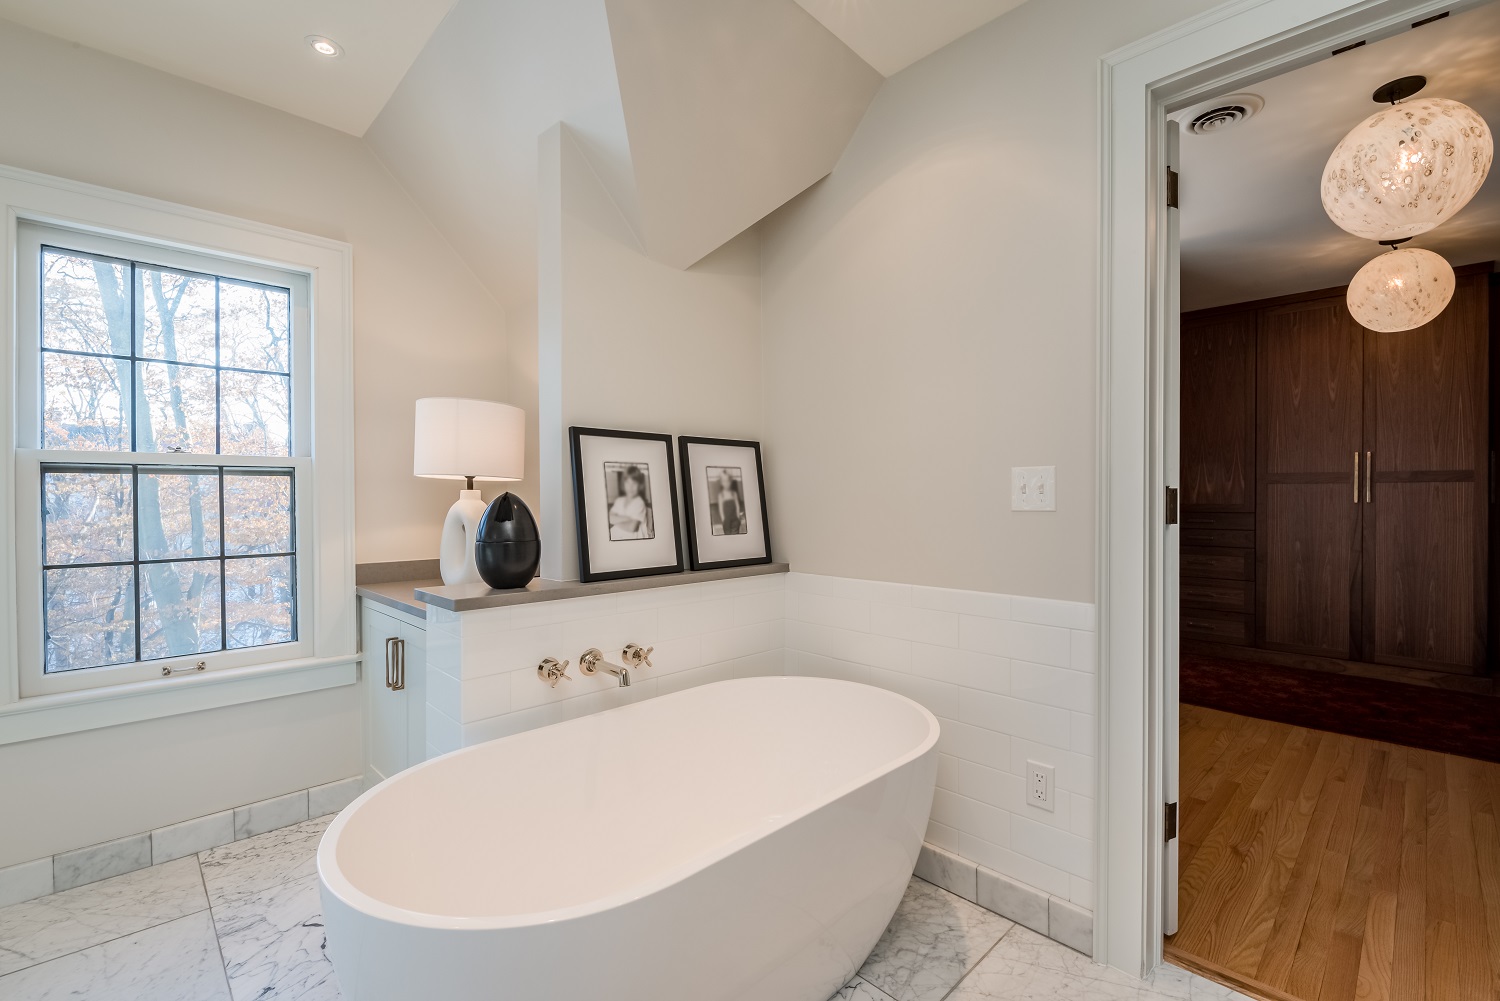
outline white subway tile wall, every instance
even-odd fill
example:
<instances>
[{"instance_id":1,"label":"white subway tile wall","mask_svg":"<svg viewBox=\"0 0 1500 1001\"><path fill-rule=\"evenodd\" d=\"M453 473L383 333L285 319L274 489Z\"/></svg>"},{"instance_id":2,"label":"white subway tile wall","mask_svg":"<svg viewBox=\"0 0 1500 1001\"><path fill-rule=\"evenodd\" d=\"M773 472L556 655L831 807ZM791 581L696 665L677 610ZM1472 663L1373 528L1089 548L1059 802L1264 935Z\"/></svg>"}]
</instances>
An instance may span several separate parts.
<instances>
[{"instance_id":1,"label":"white subway tile wall","mask_svg":"<svg viewBox=\"0 0 1500 1001\"><path fill-rule=\"evenodd\" d=\"M428 756L712 681L785 673L785 587L782 575L768 575L457 613L430 608L427 623L427 734ZM650 666L631 670L632 685L623 689L611 675L584 676L577 665L582 652L598 647L609 662L618 664L628 642L653 647ZM569 662L568 678L550 687L538 677L537 665L548 656Z\"/></svg>"},{"instance_id":2,"label":"white subway tile wall","mask_svg":"<svg viewBox=\"0 0 1500 1001\"><path fill-rule=\"evenodd\" d=\"M942 726L938 782L927 842L1087 911L1093 909L1093 753L1096 700L1094 606L1075 602L790 573L458 613L428 610L428 755L718 680L783 673L838 678L877 685L913 698L939 716ZM654 646L653 667L632 671L632 687L622 689L611 675L583 676L576 665L582 651L596 646L613 662L630 642ZM1027 804L1025 774L1028 759L1055 767L1054 810L1043 810ZM570 660L569 678L551 689L537 677L537 664L547 656Z\"/></svg>"},{"instance_id":3,"label":"white subway tile wall","mask_svg":"<svg viewBox=\"0 0 1500 1001\"><path fill-rule=\"evenodd\" d=\"M927 842L1090 912L1094 906L1094 732L1097 695L1094 605L1082 603L791 573L786 576L786 673L848 679L878 685L911 697L939 717L943 729L937 788ZM1028 759L1056 768L1055 806L1051 812L1028 805L1025 778Z\"/></svg>"}]
</instances>

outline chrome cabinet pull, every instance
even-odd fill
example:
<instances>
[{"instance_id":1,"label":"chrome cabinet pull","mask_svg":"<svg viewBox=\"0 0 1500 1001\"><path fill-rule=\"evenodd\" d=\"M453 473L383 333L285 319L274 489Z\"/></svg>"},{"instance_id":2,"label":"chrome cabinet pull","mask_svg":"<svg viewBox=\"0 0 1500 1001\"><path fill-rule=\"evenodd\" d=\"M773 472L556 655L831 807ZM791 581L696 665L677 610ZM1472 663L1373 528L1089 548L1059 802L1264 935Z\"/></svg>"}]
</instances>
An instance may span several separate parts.
<instances>
[{"instance_id":1,"label":"chrome cabinet pull","mask_svg":"<svg viewBox=\"0 0 1500 1001\"><path fill-rule=\"evenodd\" d=\"M1365 456L1365 501L1367 504L1372 502L1372 484L1373 474L1372 451L1366 451Z\"/></svg>"},{"instance_id":2,"label":"chrome cabinet pull","mask_svg":"<svg viewBox=\"0 0 1500 1001\"><path fill-rule=\"evenodd\" d=\"M395 660L395 682L391 687L393 691L402 691L406 688L405 663L405 640L398 638L394 640Z\"/></svg>"},{"instance_id":3,"label":"chrome cabinet pull","mask_svg":"<svg viewBox=\"0 0 1500 1001\"><path fill-rule=\"evenodd\" d=\"M1357 505L1360 501L1360 457L1357 449L1354 453L1353 494L1353 502Z\"/></svg>"},{"instance_id":4,"label":"chrome cabinet pull","mask_svg":"<svg viewBox=\"0 0 1500 1001\"><path fill-rule=\"evenodd\" d=\"M388 637L385 641L385 686L389 689L393 686L392 673L393 659L392 646L395 641L395 637Z\"/></svg>"}]
</instances>

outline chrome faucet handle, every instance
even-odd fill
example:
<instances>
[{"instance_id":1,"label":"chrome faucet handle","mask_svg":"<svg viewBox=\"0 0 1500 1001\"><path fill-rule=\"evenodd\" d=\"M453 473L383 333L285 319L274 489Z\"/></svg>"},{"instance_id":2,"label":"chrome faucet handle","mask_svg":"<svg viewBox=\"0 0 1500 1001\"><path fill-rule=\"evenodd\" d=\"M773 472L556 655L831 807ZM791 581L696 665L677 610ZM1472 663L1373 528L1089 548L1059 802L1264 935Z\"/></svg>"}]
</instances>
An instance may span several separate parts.
<instances>
[{"instance_id":1,"label":"chrome faucet handle","mask_svg":"<svg viewBox=\"0 0 1500 1001\"><path fill-rule=\"evenodd\" d=\"M650 657L655 647L642 647L634 642L625 646L622 652L622 657L626 664L633 667L639 667L643 665L647 667L653 667Z\"/></svg>"},{"instance_id":2,"label":"chrome faucet handle","mask_svg":"<svg viewBox=\"0 0 1500 1001\"><path fill-rule=\"evenodd\" d=\"M543 681L549 683L550 687L555 689L559 680L573 680L566 672L570 661L564 660L560 662L552 657L546 657L538 666L537 670L539 678Z\"/></svg>"}]
</instances>

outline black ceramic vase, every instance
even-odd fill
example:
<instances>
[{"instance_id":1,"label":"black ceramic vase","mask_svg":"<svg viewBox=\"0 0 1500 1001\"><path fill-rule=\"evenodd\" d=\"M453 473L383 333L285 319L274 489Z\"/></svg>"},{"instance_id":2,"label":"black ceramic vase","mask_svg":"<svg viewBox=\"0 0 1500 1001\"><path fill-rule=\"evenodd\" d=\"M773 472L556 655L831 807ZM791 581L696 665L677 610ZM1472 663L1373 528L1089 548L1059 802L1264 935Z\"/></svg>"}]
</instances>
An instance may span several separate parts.
<instances>
[{"instance_id":1,"label":"black ceramic vase","mask_svg":"<svg viewBox=\"0 0 1500 1001\"><path fill-rule=\"evenodd\" d=\"M519 497L507 492L495 499L487 508L479 520L476 533L475 557L479 575L491 588L506 589L526 587L535 576L539 565L541 548L537 524L529 508Z\"/></svg>"}]
</instances>

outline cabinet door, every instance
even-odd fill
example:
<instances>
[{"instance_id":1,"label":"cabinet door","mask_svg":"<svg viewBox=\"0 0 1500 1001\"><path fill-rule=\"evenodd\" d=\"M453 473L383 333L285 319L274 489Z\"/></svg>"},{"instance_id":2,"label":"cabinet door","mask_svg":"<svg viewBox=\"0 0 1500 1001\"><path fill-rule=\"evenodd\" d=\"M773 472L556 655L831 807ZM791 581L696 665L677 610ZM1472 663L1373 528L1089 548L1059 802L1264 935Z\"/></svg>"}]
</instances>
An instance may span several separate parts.
<instances>
[{"instance_id":1,"label":"cabinet door","mask_svg":"<svg viewBox=\"0 0 1500 1001\"><path fill-rule=\"evenodd\" d=\"M1181 501L1185 511L1252 512L1255 508L1255 368L1256 312L1248 310L1242 312L1184 319L1181 331Z\"/></svg>"},{"instance_id":2,"label":"cabinet door","mask_svg":"<svg viewBox=\"0 0 1500 1001\"><path fill-rule=\"evenodd\" d=\"M1363 329L1351 318L1341 296L1262 309L1258 324L1258 388L1257 623L1260 644L1273 649L1343 658L1352 656L1360 613L1356 582L1361 534L1361 510L1356 462L1361 449Z\"/></svg>"},{"instance_id":3,"label":"cabinet door","mask_svg":"<svg viewBox=\"0 0 1500 1001\"><path fill-rule=\"evenodd\" d=\"M409 623L402 623L402 636L404 646L406 697L408 707L406 727L406 766L426 760L426 658L425 631Z\"/></svg>"},{"instance_id":4,"label":"cabinet door","mask_svg":"<svg viewBox=\"0 0 1500 1001\"><path fill-rule=\"evenodd\" d=\"M361 636L364 659L366 782L372 785L405 769L408 762L408 700L406 691L394 691L386 684L392 666L387 659L394 654L391 641L400 640L402 627L398 620L364 602L361 609L362 623Z\"/></svg>"},{"instance_id":5,"label":"cabinet door","mask_svg":"<svg viewBox=\"0 0 1500 1001\"><path fill-rule=\"evenodd\" d=\"M1485 663L1488 442L1488 275L1460 277L1451 303L1432 323L1404 333L1365 332L1365 442L1369 463L1364 539L1364 659L1379 663L1460 672L1479 672Z\"/></svg>"}]
</instances>

